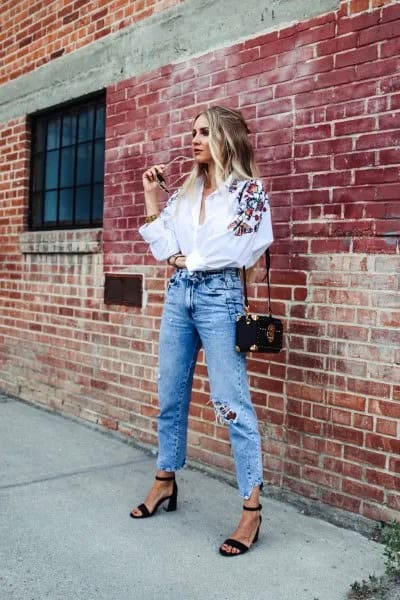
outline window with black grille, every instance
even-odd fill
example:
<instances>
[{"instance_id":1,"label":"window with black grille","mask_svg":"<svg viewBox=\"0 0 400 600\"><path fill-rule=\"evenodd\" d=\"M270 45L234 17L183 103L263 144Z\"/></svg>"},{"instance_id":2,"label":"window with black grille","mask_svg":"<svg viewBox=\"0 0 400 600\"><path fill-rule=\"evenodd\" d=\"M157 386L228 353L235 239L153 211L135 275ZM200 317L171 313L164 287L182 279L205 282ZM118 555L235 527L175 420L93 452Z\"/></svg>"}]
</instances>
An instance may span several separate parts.
<instances>
[{"instance_id":1,"label":"window with black grille","mask_svg":"<svg viewBox=\"0 0 400 600\"><path fill-rule=\"evenodd\" d=\"M32 132L31 174L30 197L29 226L31 230L48 229L96 227L102 225L104 190L104 150L105 128L105 97L103 93L72 104L64 105L54 110L31 116Z\"/></svg>"}]
</instances>

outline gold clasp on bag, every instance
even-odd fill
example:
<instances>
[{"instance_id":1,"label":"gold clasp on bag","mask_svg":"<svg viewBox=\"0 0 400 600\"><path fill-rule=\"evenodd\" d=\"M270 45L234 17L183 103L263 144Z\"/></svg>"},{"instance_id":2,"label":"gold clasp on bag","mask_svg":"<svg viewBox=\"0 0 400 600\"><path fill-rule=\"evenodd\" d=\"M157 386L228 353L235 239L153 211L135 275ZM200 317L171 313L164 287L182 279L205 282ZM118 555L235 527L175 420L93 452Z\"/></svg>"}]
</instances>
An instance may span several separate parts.
<instances>
[{"instance_id":1,"label":"gold clasp on bag","mask_svg":"<svg viewBox=\"0 0 400 600\"><path fill-rule=\"evenodd\" d=\"M276 332L276 328L274 324L272 323L270 323L267 328L267 339L269 343L272 343L275 337Z\"/></svg>"}]
</instances>

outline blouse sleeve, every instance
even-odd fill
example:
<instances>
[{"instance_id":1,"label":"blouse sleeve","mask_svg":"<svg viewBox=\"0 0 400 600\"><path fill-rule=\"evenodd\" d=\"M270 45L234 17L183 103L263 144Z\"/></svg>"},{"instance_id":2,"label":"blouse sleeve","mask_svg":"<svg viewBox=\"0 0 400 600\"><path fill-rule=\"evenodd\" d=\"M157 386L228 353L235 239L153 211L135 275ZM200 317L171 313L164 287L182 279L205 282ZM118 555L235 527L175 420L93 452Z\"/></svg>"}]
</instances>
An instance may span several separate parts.
<instances>
[{"instance_id":1,"label":"blouse sleeve","mask_svg":"<svg viewBox=\"0 0 400 600\"><path fill-rule=\"evenodd\" d=\"M150 249L153 255L156 260L164 260L174 254L180 252L180 248L176 236L174 226L174 219L176 207L176 199L179 191L176 191L169 199L165 207L161 212L158 218L150 223L142 225L139 229L139 233L145 241L149 243Z\"/></svg>"},{"instance_id":2,"label":"blouse sleeve","mask_svg":"<svg viewBox=\"0 0 400 600\"><path fill-rule=\"evenodd\" d=\"M217 269L229 266L250 268L271 244L273 240L273 235L268 195L264 192L261 180L249 180L244 183L238 194L239 198L236 215L225 230L198 244L197 249L187 255L186 262L188 270L192 271L206 269Z\"/></svg>"}]
</instances>

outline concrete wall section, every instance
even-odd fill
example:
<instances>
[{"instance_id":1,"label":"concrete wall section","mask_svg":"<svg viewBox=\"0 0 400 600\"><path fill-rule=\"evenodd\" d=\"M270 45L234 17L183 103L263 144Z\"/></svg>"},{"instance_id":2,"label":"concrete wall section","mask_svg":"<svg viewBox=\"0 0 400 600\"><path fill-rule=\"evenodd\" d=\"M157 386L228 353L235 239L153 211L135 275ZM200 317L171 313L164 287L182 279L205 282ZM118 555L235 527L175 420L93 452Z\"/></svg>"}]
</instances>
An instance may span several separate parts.
<instances>
[{"instance_id":1,"label":"concrete wall section","mask_svg":"<svg viewBox=\"0 0 400 600\"><path fill-rule=\"evenodd\" d=\"M154 15L138 24L125 28L121 32L109 35L68 55L54 60L36 70L0 87L0 123L5 121L55 105L108 86L112 83L155 69L164 65L179 62L219 47L224 47L242 39L247 39L266 31L275 30L289 23L303 20L338 8L339 0L320 0L314 3L307 0L271 0L267 3L256 0L249 0L245 3L241 0L188 0L182 4Z\"/></svg>"}]
</instances>

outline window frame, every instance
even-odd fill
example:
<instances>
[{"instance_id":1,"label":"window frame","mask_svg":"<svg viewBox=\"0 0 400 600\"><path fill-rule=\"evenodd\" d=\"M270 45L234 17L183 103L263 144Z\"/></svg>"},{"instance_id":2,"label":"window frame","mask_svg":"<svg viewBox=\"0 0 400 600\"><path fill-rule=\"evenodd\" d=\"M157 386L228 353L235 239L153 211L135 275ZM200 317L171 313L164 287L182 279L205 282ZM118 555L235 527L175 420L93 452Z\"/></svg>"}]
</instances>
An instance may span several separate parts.
<instances>
[{"instance_id":1,"label":"window frame","mask_svg":"<svg viewBox=\"0 0 400 600\"><path fill-rule=\"evenodd\" d=\"M30 154L28 224L28 231L48 231L71 230L95 228L101 228L103 224L104 192L104 171L105 161L103 161L103 173L102 182L95 183L94 178L95 163L94 159L96 144L98 140L105 142L106 108L106 89L99 91L81 97L28 115L28 121L31 133ZM45 180L49 149L47 147L47 134L49 122L61 117L61 125L69 114L76 117L76 123L73 144L69 144L65 147L73 148L73 158L74 162L72 186L61 186L61 161L63 145L62 134L62 126L59 135L59 139L57 147L58 153L58 166L57 183L54 189L57 195L57 211L56 220L51 222L45 222L44 217L45 204L44 197L46 190ZM87 185L90 189L91 198L89 208L90 212L89 219L82 219L77 222L76 215L77 198L78 190L84 186L77 183L78 167L78 149L80 143L91 143L91 166L90 181ZM35 197L34 182L35 169L39 163L35 164L35 158L40 152L37 147L38 129L43 120L45 142L43 153L41 178L43 178L38 192L42 194L41 209L41 224L34 224ZM93 123L93 133L89 140L79 143L79 116L84 108L95 107ZM76 222L60 221L60 194L63 189L71 189L73 194L72 205L72 217ZM97 219L93 217L94 191L96 185L102 185L103 194L102 217ZM104 109L104 137L96 138L96 120L97 110L101 105Z\"/></svg>"}]
</instances>

